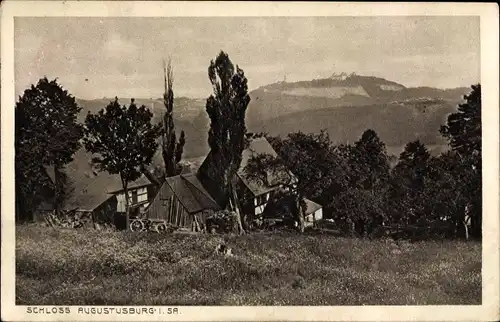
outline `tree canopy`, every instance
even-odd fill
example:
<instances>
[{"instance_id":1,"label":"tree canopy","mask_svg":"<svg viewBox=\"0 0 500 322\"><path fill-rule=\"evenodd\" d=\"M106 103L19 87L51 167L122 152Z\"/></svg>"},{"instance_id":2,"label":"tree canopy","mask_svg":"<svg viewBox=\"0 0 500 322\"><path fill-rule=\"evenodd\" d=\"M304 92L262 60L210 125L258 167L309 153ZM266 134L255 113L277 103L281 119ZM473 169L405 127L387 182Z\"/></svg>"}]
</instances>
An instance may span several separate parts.
<instances>
[{"instance_id":1,"label":"tree canopy","mask_svg":"<svg viewBox=\"0 0 500 322\"><path fill-rule=\"evenodd\" d=\"M106 171L111 174L119 174L125 194L128 195L127 184L141 177L141 167L150 164L158 146L157 139L161 132L161 125L152 125L151 120L153 116L152 112L144 105L137 107L133 98L129 106L120 106L117 97L107 105L105 109L100 110L97 114L88 114L85 120L85 134L84 143L86 150L96 155L92 158L92 162L102 171ZM128 220L128 198L126 198L127 215Z\"/></svg>"},{"instance_id":2,"label":"tree canopy","mask_svg":"<svg viewBox=\"0 0 500 322\"><path fill-rule=\"evenodd\" d=\"M83 126L77 122L77 116L81 109L77 104L75 98L68 93L55 79L50 81L45 77L25 91L16 104L15 114L16 192L24 202L18 205L18 210L23 213L22 217L30 217L38 202L47 197L41 197L40 193L48 189L52 191L53 202L56 209L63 200L62 192L64 188L64 176L61 172L64 165L72 161L74 153L81 147L80 140L83 134ZM56 182L51 183L47 179L46 167L54 167Z\"/></svg>"},{"instance_id":3,"label":"tree canopy","mask_svg":"<svg viewBox=\"0 0 500 322\"><path fill-rule=\"evenodd\" d=\"M482 138L481 115L481 84L471 86L472 90L470 94L464 96L465 102L458 106L458 111L448 116L447 123L441 127L441 133L449 142L453 152L455 153L455 163L459 170L456 174L457 178L461 183L457 188L467 200L467 204L472 220L472 234L480 237L482 228Z\"/></svg>"}]
</instances>

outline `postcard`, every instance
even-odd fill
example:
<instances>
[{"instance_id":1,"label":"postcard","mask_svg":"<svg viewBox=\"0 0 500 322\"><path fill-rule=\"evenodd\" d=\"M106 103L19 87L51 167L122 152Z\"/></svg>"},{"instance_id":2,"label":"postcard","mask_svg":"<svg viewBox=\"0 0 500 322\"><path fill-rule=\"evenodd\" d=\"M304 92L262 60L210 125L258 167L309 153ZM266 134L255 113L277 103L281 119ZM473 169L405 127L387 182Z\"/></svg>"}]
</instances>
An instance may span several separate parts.
<instances>
[{"instance_id":1,"label":"postcard","mask_svg":"<svg viewBox=\"0 0 500 322\"><path fill-rule=\"evenodd\" d=\"M487 321L499 319L499 57L498 6L494 4L436 3L89 1L7 1L1 4L1 155L2 321Z\"/></svg>"}]
</instances>

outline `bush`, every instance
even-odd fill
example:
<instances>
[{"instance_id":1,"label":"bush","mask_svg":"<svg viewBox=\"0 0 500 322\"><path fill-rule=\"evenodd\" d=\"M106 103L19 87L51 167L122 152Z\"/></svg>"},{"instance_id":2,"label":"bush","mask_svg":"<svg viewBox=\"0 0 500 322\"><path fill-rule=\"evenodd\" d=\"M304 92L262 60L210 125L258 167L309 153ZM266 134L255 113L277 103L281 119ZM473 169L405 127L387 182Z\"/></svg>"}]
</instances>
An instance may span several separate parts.
<instances>
[{"instance_id":1,"label":"bush","mask_svg":"<svg viewBox=\"0 0 500 322\"><path fill-rule=\"evenodd\" d=\"M208 217L206 223L208 232L228 233L237 231L237 216L235 212L227 210L221 210L214 213Z\"/></svg>"}]
</instances>

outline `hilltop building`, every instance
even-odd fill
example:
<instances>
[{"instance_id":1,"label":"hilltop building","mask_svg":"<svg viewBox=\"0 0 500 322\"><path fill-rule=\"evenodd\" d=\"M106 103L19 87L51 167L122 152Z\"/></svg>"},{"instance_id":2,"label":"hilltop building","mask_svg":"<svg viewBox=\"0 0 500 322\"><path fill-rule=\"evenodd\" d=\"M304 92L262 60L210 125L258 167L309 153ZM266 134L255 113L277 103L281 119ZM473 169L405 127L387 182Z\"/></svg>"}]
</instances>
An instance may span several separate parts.
<instances>
[{"instance_id":1,"label":"hilltop building","mask_svg":"<svg viewBox=\"0 0 500 322\"><path fill-rule=\"evenodd\" d=\"M347 79L348 78L348 74L344 72L339 73L341 74L333 73L330 78L334 80L341 81L343 81Z\"/></svg>"}]
</instances>

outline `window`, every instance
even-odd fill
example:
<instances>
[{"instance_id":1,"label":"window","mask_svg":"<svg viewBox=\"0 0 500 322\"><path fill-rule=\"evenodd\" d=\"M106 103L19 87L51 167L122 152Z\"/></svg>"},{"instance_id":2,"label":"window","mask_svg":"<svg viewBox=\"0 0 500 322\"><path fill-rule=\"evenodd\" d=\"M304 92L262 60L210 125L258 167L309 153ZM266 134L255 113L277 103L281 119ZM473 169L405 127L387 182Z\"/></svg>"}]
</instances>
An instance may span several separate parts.
<instances>
[{"instance_id":1,"label":"window","mask_svg":"<svg viewBox=\"0 0 500 322\"><path fill-rule=\"evenodd\" d=\"M132 204L136 204L137 202L137 190L132 190L134 191L130 191L128 192L129 198L129 203Z\"/></svg>"},{"instance_id":2,"label":"window","mask_svg":"<svg viewBox=\"0 0 500 322\"><path fill-rule=\"evenodd\" d=\"M255 206L259 206L265 204L269 199L269 194L263 194L265 195L260 195L256 197L255 198Z\"/></svg>"},{"instance_id":3,"label":"window","mask_svg":"<svg viewBox=\"0 0 500 322\"><path fill-rule=\"evenodd\" d=\"M137 202L145 202L149 199L148 198L147 188L141 188L137 190Z\"/></svg>"}]
</instances>

